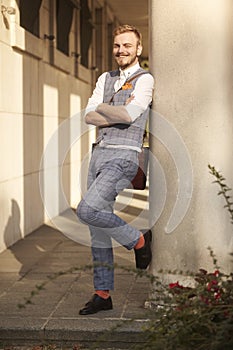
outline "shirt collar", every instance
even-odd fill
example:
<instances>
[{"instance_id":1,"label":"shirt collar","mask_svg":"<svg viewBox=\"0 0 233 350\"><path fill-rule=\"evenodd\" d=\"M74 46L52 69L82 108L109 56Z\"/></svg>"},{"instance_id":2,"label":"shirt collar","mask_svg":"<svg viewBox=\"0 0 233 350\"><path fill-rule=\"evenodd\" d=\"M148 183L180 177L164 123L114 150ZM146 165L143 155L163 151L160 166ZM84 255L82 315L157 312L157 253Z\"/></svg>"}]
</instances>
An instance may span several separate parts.
<instances>
[{"instance_id":1,"label":"shirt collar","mask_svg":"<svg viewBox=\"0 0 233 350\"><path fill-rule=\"evenodd\" d=\"M123 71L120 67L119 71L120 69L120 77L124 77L126 79L137 71L140 67L139 63L136 63L135 65L124 70Z\"/></svg>"}]
</instances>

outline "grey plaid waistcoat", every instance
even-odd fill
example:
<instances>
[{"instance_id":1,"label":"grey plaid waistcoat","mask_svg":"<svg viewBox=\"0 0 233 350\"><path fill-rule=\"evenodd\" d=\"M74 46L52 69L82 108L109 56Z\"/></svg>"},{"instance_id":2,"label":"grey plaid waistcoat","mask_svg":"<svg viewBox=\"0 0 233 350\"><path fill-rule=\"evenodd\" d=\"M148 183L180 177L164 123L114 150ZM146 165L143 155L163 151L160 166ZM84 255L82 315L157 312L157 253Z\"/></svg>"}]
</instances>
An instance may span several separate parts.
<instances>
[{"instance_id":1,"label":"grey plaid waistcoat","mask_svg":"<svg viewBox=\"0 0 233 350\"><path fill-rule=\"evenodd\" d=\"M115 124L109 127L99 128L98 137L96 142L104 141L104 143L114 145L124 145L137 147L141 148L143 143L143 137L145 129L147 118L149 114L149 105L145 112L142 113L133 123L129 124ZM124 105L126 101L130 96L131 93L134 89L134 87L138 78L136 77L130 84L127 89L122 89L115 93L114 86L117 79L119 79L119 70L115 70L107 73L105 83L104 92L104 96L103 103L110 103L113 105ZM148 73L143 68L139 68L134 74L130 76L129 80L130 79L140 73ZM113 100L110 102L111 98Z\"/></svg>"}]
</instances>

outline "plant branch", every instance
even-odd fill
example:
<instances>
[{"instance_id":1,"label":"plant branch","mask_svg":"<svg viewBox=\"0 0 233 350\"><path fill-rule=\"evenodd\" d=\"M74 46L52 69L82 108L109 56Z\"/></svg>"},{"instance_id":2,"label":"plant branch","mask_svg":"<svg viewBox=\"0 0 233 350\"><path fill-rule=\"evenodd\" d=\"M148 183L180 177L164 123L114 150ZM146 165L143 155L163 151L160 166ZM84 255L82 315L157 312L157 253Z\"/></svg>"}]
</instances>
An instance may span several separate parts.
<instances>
[{"instance_id":1,"label":"plant branch","mask_svg":"<svg viewBox=\"0 0 233 350\"><path fill-rule=\"evenodd\" d=\"M227 208L231 218L231 222L233 225L233 197L228 194L232 189L227 186L225 182L226 179L221 175L221 173L216 170L214 166L208 165L208 167L210 170L210 174L214 176L217 179L212 183L217 183L220 187L220 192L219 190L218 195L222 195L224 198L226 203L223 208Z\"/></svg>"}]
</instances>

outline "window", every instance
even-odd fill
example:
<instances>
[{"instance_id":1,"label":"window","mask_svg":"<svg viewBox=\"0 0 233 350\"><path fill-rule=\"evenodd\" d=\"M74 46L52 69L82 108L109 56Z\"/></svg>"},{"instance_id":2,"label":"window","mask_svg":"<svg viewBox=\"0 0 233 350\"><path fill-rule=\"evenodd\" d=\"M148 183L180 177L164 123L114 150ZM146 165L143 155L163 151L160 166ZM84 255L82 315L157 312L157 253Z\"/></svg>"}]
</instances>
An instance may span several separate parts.
<instances>
[{"instance_id":1,"label":"window","mask_svg":"<svg viewBox=\"0 0 233 350\"><path fill-rule=\"evenodd\" d=\"M108 44L107 51L108 49L107 56L108 60L107 62L108 70L112 70L113 66L113 57L112 53L113 41L113 34L112 36L113 30L114 28L113 23L108 23L107 30L107 36L108 34L107 40Z\"/></svg>"},{"instance_id":2,"label":"window","mask_svg":"<svg viewBox=\"0 0 233 350\"><path fill-rule=\"evenodd\" d=\"M20 26L21 26L25 29L30 32L34 35L38 37L39 37L39 12L42 1L43 0L20 0L19 11L20 9Z\"/></svg>"},{"instance_id":3,"label":"window","mask_svg":"<svg viewBox=\"0 0 233 350\"><path fill-rule=\"evenodd\" d=\"M69 36L72 23L73 13L73 4L71 1L67 0L57 0L56 8L57 28L57 36L56 34L57 42L57 49L69 56Z\"/></svg>"},{"instance_id":4,"label":"window","mask_svg":"<svg viewBox=\"0 0 233 350\"><path fill-rule=\"evenodd\" d=\"M95 17L96 31L95 29L96 35L95 49L96 57L96 66L98 69L98 76L102 73L104 68L103 69L104 64L103 57L103 33L102 35L103 29L103 9L101 8L97 8L95 11Z\"/></svg>"},{"instance_id":5,"label":"window","mask_svg":"<svg viewBox=\"0 0 233 350\"><path fill-rule=\"evenodd\" d=\"M88 0L81 0L80 5L81 3L80 18L80 25L81 45L81 64L87 68L88 68L89 64L89 49L92 39L92 25L91 20L92 18L91 13L88 6Z\"/></svg>"}]
</instances>

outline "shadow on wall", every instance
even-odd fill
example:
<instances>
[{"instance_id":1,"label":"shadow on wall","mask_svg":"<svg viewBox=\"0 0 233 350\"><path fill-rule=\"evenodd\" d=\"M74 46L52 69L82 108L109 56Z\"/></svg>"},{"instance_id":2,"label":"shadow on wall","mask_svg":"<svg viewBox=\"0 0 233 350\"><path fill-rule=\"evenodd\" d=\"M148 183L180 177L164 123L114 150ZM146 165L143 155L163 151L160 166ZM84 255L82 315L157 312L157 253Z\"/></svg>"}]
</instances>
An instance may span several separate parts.
<instances>
[{"instance_id":1,"label":"shadow on wall","mask_svg":"<svg viewBox=\"0 0 233 350\"><path fill-rule=\"evenodd\" d=\"M23 236L20 226L21 217L20 210L18 203L13 199L11 201L11 214L9 218L5 227L4 234L4 241L8 250L10 251L15 258L21 265L13 263L11 269L13 265L17 273L21 276L25 275L30 270L32 265L40 258L45 255L46 250L42 244L38 244L38 240L32 239L26 241ZM10 266L5 266L7 272L9 267Z\"/></svg>"},{"instance_id":2,"label":"shadow on wall","mask_svg":"<svg viewBox=\"0 0 233 350\"><path fill-rule=\"evenodd\" d=\"M20 218L21 220L20 213L20 209L18 204L13 198L11 201L11 214L7 222L4 232L4 241L6 245L7 248L23 237L22 234L20 226Z\"/></svg>"}]
</instances>

